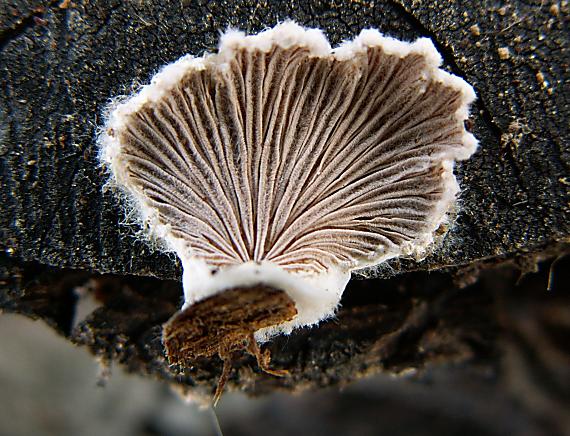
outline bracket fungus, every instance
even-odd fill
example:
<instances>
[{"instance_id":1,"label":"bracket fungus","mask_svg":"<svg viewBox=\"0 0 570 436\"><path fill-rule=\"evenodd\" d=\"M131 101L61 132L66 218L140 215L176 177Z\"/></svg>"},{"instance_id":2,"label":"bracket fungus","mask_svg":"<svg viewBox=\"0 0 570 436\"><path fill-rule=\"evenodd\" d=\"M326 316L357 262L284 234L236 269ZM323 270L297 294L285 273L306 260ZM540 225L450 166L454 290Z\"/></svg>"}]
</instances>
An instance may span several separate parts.
<instances>
[{"instance_id":1,"label":"bracket fungus","mask_svg":"<svg viewBox=\"0 0 570 436\"><path fill-rule=\"evenodd\" d=\"M393 257L424 253L455 200L459 188L453 173L454 161L470 158L478 143L463 126L476 93L465 81L440 69L441 57L430 40L422 37L411 44L383 36L371 28L333 49L320 29L306 29L289 20L252 36L231 29L222 35L218 53L195 57L188 55L165 67L134 95L112 105L100 141L102 162L110 168L111 179L126 195L151 234L179 256L183 267L184 306L164 325L163 339L170 362L187 365L198 357L218 354L226 361L233 350L249 347L263 369L268 370L268 357L259 352L257 342L301 326L310 326L333 315L352 271L378 264Z\"/></svg>"}]
</instances>

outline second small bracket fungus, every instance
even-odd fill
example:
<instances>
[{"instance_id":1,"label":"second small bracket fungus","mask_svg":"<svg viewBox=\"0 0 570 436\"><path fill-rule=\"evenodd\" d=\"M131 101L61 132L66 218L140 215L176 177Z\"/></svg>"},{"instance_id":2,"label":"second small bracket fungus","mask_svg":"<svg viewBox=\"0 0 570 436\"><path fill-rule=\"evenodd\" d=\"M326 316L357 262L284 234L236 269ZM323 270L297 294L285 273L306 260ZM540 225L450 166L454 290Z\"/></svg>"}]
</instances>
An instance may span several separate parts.
<instances>
[{"instance_id":1,"label":"second small bracket fungus","mask_svg":"<svg viewBox=\"0 0 570 436\"><path fill-rule=\"evenodd\" d=\"M111 108L101 140L101 159L110 169L112 182L124 191L151 233L182 259L185 305L164 328L164 340L170 361L180 363L199 356L225 355L254 337L261 341L279 333L289 333L293 328L315 324L333 315L352 272L398 256L424 253L453 204L459 189L452 171L455 161L466 159L476 151L477 140L463 128L475 92L465 81L440 69L441 58L429 38L408 43L385 37L375 30L364 30L356 38L332 49L320 29L306 29L289 21L251 36L231 30L222 35L218 53L198 57L187 55L163 68L146 87Z\"/></svg>"}]
</instances>

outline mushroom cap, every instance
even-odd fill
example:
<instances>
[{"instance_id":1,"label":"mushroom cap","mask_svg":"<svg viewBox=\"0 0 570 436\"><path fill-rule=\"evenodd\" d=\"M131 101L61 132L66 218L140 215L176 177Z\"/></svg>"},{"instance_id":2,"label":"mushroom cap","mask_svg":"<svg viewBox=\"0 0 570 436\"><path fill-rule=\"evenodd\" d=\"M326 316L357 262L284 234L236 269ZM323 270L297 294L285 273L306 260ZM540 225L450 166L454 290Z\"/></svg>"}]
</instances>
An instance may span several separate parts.
<instances>
[{"instance_id":1,"label":"mushroom cap","mask_svg":"<svg viewBox=\"0 0 570 436\"><path fill-rule=\"evenodd\" d=\"M150 230L180 257L183 265L186 306L230 287L268 283L289 293L297 303L298 317L276 330L289 331L294 326L312 324L333 314L352 270L364 268L397 256L424 253L454 200L459 189L453 173L454 161L468 158L476 150L477 140L463 128L475 92L465 81L440 69L441 57L429 39L423 38L411 43L385 37L373 29L364 30L354 39L332 50L323 32L288 21L251 37L231 29L222 36L218 53L196 58L188 55L163 68L148 85L110 109L105 132L101 136L101 159L110 167L112 180L127 193Z\"/></svg>"}]
</instances>

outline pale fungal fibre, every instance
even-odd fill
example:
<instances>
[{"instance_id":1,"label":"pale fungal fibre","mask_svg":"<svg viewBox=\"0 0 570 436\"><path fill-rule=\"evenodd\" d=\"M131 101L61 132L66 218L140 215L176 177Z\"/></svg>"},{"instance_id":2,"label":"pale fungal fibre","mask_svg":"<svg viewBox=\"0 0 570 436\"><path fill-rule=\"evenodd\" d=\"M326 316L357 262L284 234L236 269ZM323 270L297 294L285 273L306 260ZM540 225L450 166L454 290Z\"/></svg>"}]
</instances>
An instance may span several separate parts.
<instances>
[{"instance_id":1,"label":"pale fungal fibre","mask_svg":"<svg viewBox=\"0 0 570 436\"><path fill-rule=\"evenodd\" d=\"M138 212L151 231L180 257L184 270L185 308L226 289L266 284L285 291L295 303L298 314L293 320L257 331L259 341L279 332L289 333L295 327L314 324L333 315L352 271L398 256L423 254L459 191L453 172L454 162L473 155L478 141L463 128L475 92L465 81L440 69L441 58L431 41L425 38L409 43L385 37L375 30L364 30L355 39L332 49L320 29L305 29L290 21L251 36L232 30L222 35L218 53L196 58L188 55L165 67L135 95L113 107L100 140L102 161L110 168L113 181L134 200Z\"/></svg>"}]
</instances>

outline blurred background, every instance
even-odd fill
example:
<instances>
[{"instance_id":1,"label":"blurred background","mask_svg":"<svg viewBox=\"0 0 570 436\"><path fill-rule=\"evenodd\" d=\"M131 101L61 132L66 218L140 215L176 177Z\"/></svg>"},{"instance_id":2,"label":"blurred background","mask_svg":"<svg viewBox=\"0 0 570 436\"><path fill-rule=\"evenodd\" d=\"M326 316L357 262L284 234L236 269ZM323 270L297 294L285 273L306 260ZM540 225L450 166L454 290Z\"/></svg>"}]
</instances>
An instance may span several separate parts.
<instances>
[{"instance_id":1,"label":"blurred background","mask_svg":"<svg viewBox=\"0 0 570 436\"><path fill-rule=\"evenodd\" d=\"M216 435L216 424L212 411L184 401L166 385L139 377L126 375L119 367L114 367L106 382L102 383L98 364L86 350L71 345L42 324L19 316L3 314L0 318L0 435L19 435ZM496 401L487 408L479 397L492 394L491 387L485 387L484 375L478 374L471 387L466 386L466 380L454 380L463 384L460 390L449 379L443 384L436 380L417 382L375 376L346 387L293 395L281 393L258 398L249 398L239 393L225 393L215 411L223 435L273 434L284 435L299 431L303 434L339 434L356 435L379 434L433 434L442 432L449 435L506 434L541 434L513 407L505 404L501 410L496 409ZM494 423L487 428L481 428L477 423L486 421ZM500 418L511 415L516 419L504 421Z\"/></svg>"},{"instance_id":2,"label":"blurred background","mask_svg":"<svg viewBox=\"0 0 570 436\"><path fill-rule=\"evenodd\" d=\"M164 383L126 374L119 366L104 370L86 349L72 345L41 321L33 321L22 316L7 314L0 315L0 436L103 435L113 436L146 435L305 435L561 435L570 434L570 409L566 408L569 392L570 354L566 354L570 329L570 308L567 288L568 262L565 258L554 270L552 261L544 262L540 270L519 280L510 292L532 296L514 318L518 333L503 345L498 367L491 371L489 366L440 364L427 368L420 378L412 373L398 377L375 375L345 386L292 394L279 392L255 398L236 392L226 392L215 410L203 408L184 400ZM530 306L546 308L547 324L557 326L555 330L542 329L530 309L528 302L537 301ZM482 275L478 284L488 287L497 282L498 272L493 270ZM500 274L515 278L520 274L503 270ZM553 334L540 335L543 330Z\"/></svg>"}]
</instances>

